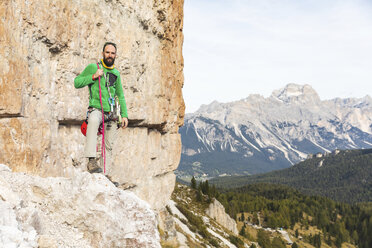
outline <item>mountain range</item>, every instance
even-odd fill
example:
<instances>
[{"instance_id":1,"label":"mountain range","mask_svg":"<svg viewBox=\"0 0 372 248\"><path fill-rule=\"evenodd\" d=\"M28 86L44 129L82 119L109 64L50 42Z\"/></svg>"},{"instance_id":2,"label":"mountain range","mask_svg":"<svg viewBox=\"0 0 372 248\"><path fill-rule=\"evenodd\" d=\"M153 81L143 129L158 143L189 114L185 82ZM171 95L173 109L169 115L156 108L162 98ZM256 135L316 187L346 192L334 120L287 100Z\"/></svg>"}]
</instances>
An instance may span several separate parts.
<instances>
[{"instance_id":1,"label":"mountain range","mask_svg":"<svg viewBox=\"0 0 372 248\"><path fill-rule=\"evenodd\" d=\"M372 98L368 95L362 98L353 98L325 100L321 100L316 91L309 85L289 84L283 88L272 92L270 97L266 98L260 95L251 95L244 99L227 103L220 103L215 101L208 105L203 105L194 113L185 115L185 125L179 129L182 139L182 152L181 161L176 173L179 178L187 179L193 176L203 178L234 175L248 175L286 168L306 159L310 154L329 153L338 149L353 149L372 148Z\"/></svg>"}]
</instances>

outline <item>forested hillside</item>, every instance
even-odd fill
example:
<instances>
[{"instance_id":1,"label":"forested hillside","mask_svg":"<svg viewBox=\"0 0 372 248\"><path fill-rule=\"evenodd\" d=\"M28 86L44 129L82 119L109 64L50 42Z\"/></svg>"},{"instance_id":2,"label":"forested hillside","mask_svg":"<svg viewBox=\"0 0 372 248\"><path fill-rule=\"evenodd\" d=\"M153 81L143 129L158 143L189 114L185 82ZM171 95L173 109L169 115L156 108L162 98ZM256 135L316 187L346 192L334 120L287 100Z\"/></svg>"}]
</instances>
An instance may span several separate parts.
<instances>
[{"instance_id":1,"label":"forested hillside","mask_svg":"<svg viewBox=\"0 0 372 248\"><path fill-rule=\"evenodd\" d=\"M364 204L352 205L345 203L338 203L325 197L317 196L308 196L301 193L286 186L275 185L271 184L254 184L239 188L226 190L221 193L216 193L217 198L225 207L230 216L239 220L244 224L241 229L248 228L247 224L273 228L282 228L293 234L299 240L296 242L302 242L309 243L316 247L321 247L323 243L333 247L341 247L342 243L347 242L356 245L361 248L372 248L372 204ZM240 230L240 234L245 234L246 230Z\"/></svg>"},{"instance_id":2,"label":"forested hillside","mask_svg":"<svg viewBox=\"0 0 372 248\"><path fill-rule=\"evenodd\" d=\"M221 187L226 188L240 187L244 185L261 182L266 183L282 184L294 187L304 193L312 195L320 195L325 196L337 201L352 203L359 202L365 202L372 201L372 149L365 149L363 150L350 150L342 151L330 154L318 154L313 157L302 162L290 168L258 175L234 177L225 177L213 179L209 182Z\"/></svg>"}]
</instances>

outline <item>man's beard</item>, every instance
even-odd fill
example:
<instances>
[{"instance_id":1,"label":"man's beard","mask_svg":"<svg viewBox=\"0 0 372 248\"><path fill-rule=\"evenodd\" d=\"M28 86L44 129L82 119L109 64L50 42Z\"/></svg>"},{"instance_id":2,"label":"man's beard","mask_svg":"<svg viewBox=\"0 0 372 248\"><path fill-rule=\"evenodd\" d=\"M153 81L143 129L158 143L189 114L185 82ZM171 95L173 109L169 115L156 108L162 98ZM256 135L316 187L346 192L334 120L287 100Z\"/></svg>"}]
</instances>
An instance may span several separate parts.
<instances>
[{"instance_id":1,"label":"man's beard","mask_svg":"<svg viewBox=\"0 0 372 248\"><path fill-rule=\"evenodd\" d=\"M115 60L115 58L103 58L104 64L109 67L110 67L114 64Z\"/></svg>"}]
</instances>

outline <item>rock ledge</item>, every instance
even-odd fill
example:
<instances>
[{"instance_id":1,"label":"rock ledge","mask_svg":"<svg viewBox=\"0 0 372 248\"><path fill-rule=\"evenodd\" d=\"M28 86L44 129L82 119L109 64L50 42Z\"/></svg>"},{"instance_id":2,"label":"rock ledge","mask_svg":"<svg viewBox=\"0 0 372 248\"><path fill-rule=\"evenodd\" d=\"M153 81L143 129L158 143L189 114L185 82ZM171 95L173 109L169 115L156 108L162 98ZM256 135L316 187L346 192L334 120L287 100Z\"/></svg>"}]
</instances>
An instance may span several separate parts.
<instances>
[{"instance_id":1,"label":"rock ledge","mask_svg":"<svg viewBox=\"0 0 372 248\"><path fill-rule=\"evenodd\" d=\"M149 204L137 197L134 193L121 190L117 188L102 174L90 174L71 167L69 171L70 178L52 177L44 178L23 173L14 173L6 166L0 163L0 209L1 213L0 222L0 243L5 247L126 247L160 247L156 217Z\"/></svg>"}]
</instances>

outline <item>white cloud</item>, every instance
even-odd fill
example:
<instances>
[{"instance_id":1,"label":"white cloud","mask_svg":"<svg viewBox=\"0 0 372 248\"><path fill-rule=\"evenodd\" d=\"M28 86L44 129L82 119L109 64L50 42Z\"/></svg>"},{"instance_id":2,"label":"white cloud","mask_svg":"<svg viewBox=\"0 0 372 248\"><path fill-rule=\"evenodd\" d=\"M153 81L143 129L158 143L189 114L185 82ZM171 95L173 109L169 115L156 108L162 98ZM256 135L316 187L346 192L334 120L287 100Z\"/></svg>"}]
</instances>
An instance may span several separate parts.
<instances>
[{"instance_id":1,"label":"white cloud","mask_svg":"<svg viewBox=\"0 0 372 248\"><path fill-rule=\"evenodd\" d=\"M267 0L243 1L233 0L227 1L185 0L184 35L185 79L184 96L188 113L195 111L200 104L208 103L214 100L223 101L237 100L253 93L268 95L275 89L282 87L288 83L307 83L313 86L323 99L337 97L360 97L372 91L372 76L369 69L372 64L372 7L368 2L347 0L339 1L273 1Z\"/></svg>"}]
</instances>

